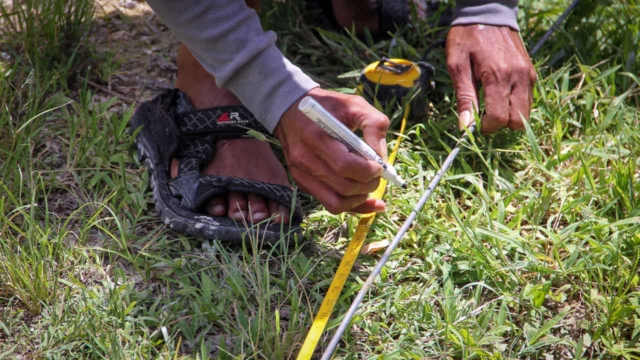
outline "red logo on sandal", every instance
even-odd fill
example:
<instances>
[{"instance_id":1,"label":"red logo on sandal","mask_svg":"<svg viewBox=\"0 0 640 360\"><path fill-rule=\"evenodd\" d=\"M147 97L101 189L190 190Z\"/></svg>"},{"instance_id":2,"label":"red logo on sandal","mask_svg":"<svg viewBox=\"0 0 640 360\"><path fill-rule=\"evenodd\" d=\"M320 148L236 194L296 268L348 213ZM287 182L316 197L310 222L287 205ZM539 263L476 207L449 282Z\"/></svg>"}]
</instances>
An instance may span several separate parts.
<instances>
[{"instance_id":1,"label":"red logo on sandal","mask_svg":"<svg viewBox=\"0 0 640 360\"><path fill-rule=\"evenodd\" d=\"M228 113L223 113L217 120L217 122L228 122L230 120L229 115Z\"/></svg>"}]
</instances>

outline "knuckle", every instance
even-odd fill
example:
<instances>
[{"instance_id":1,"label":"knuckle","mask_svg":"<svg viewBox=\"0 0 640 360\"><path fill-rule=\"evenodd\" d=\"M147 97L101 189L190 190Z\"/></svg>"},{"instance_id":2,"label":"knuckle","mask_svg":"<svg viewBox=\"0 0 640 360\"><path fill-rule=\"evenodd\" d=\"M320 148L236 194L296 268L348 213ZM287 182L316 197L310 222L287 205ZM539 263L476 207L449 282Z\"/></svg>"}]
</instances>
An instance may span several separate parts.
<instances>
[{"instance_id":1,"label":"knuckle","mask_svg":"<svg viewBox=\"0 0 640 360\"><path fill-rule=\"evenodd\" d=\"M466 89L459 89L456 94L456 97L458 101L466 101L471 102L475 100L475 93L470 90Z\"/></svg>"},{"instance_id":2,"label":"knuckle","mask_svg":"<svg viewBox=\"0 0 640 360\"><path fill-rule=\"evenodd\" d=\"M315 126L308 126L308 131L300 132L299 136L300 142L308 146L312 146L315 142L315 140L320 134L321 129L319 127Z\"/></svg>"},{"instance_id":3,"label":"knuckle","mask_svg":"<svg viewBox=\"0 0 640 360\"><path fill-rule=\"evenodd\" d=\"M511 59L513 60L497 61L495 67L501 72L514 72L519 66L521 61L518 59Z\"/></svg>"},{"instance_id":4,"label":"knuckle","mask_svg":"<svg viewBox=\"0 0 640 360\"><path fill-rule=\"evenodd\" d=\"M517 76L518 79L525 79L529 77L531 70L530 65L525 62L521 62L514 66L514 72Z\"/></svg>"},{"instance_id":5,"label":"knuckle","mask_svg":"<svg viewBox=\"0 0 640 360\"><path fill-rule=\"evenodd\" d=\"M345 109L346 111L351 112L357 111L361 106L361 103L359 102L360 98L355 96L351 96L346 99L345 104L346 104Z\"/></svg>"},{"instance_id":6,"label":"knuckle","mask_svg":"<svg viewBox=\"0 0 640 360\"><path fill-rule=\"evenodd\" d=\"M502 63L498 63L500 64L497 64L494 70L495 73L497 78L502 79L506 78L508 77L510 73L514 71L514 67L508 66L509 65Z\"/></svg>"},{"instance_id":7,"label":"knuckle","mask_svg":"<svg viewBox=\"0 0 640 360\"><path fill-rule=\"evenodd\" d=\"M538 78L536 71L532 70L530 72L530 80L532 84L536 83Z\"/></svg>"},{"instance_id":8,"label":"knuckle","mask_svg":"<svg viewBox=\"0 0 640 360\"><path fill-rule=\"evenodd\" d=\"M356 189L352 186L347 186L349 187L344 186L342 187L340 187L337 191L341 196L345 196L345 197L357 195L358 194L357 189Z\"/></svg>"},{"instance_id":9,"label":"knuckle","mask_svg":"<svg viewBox=\"0 0 640 360\"><path fill-rule=\"evenodd\" d=\"M526 62L520 62L516 68L517 71L522 74L528 74L530 71L530 65Z\"/></svg>"},{"instance_id":10,"label":"knuckle","mask_svg":"<svg viewBox=\"0 0 640 360\"><path fill-rule=\"evenodd\" d=\"M377 122L381 130L385 131L389 128L390 124L390 122L389 118L385 115L381 113L377 120Z\"/></svg>"},{"instance_id":11,"label":"knuckle","mask_svg":"<svg viewBox=\"0 0 640 360\"><path fill-rule=\"evenodd\" d=\"M338 158L334 160L334 168L340 175L344 175L349 172L351 168L351 163L347 160Z\"/></svg>"},{"instance_id":12,"label":"knuckle","mask_svg":"<svg viewBox=\"0 0 640 360\"><path fill-rule=\"evenodd\" d=\"M361 106L369 106L369 104L363 97L359 96L353 96L352 98L355 102L357 104Z\"/></svg>"},{"instance_id":13,"label":"knuckle","mask_svg":"<svg viewBox=\"0 0 640 360\"><path fill-rule=\"evenodd\" d=\"M370 193L375 191L378 187L380 183L380 177L378 177L372 181L368 184L366 189L367 193Z\"/></svg>"},{"instance_id":14,"label":"knuckle","mask_svg":"<svg viewBox=\"0 0 640 360\"><path fill-rule=\"evenodd\" d=\"M461 72L462 68L462 63L458 60L454 58L449 57L446 62L447 69L449 73L457 73Z\"/></svg>"},{"instance_id":15,"label":"knuckle","mask_svg":"<svg viewBox=\"0 0 640 360\"><path fill-rule=\"evenodd\" d=\"M364 177L366 178L365 181L372 181L378 177L382 175L383 169L382 167L378 162L370 161L368 163L369 166L367 170L368 170Z\"/></svg>"},{"instance_id":16,"label":"knuckle","mask_svg":"<svg viewBox=\"0 0 640 360\"><path fill-rule=\"evenodd\" d=\"M288 162L290 166L297 167L301 167L304 163L305 162L304 157L299 152L295 152L289 155L288 158Z\"/></svg>"},{"instance_id":17,"label":"knuckle","mask_svg":"<svg viewBox=\"0 0 640 360\"><path fill-rule=\"evenodd\" d=\"M339 181L336 187L336 191L341 195L344 196L350 196L357 195L359 192L357 187L355 183L350 181Z\"/></svg>"},{"instance_id":18,"label":"knuckle","mask_svg":"<svg viewBox=\"0 0 640 360\"><path fill-rule=\"evenodd\" d=\"M302 132L301 137L302 141L307 144L311 144L312 145L316 143L321 136L326 134L326 133L319 125L315 124L309 128L309 131Z\"/></svg>"},{"instance_id":19,"label":"knuckle","mask_svg":"<svg viewBox=\"0 0 640 360\"><path fill-rule=\"evenodd\" d=\"M337 215L343 212L345 212L344 211L341 200L339 199L334 197L326 202L326 204L324 204L326 210L330 212L332 214Z\"/></svg>"}]
</instances>

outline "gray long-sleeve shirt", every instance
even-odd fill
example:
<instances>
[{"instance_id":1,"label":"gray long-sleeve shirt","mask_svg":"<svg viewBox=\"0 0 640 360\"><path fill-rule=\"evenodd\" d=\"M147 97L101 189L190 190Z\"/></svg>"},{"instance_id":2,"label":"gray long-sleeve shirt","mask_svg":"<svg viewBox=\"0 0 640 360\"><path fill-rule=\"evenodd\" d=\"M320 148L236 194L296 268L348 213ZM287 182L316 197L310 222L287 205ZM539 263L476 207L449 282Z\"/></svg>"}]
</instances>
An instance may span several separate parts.
<instances>
[{"instance_id":1,"label":"gray long-sleeve shirt","mask_svg":"<svg viewBox=\"0 0 640 360\"><path fill-rule=\"evenodd\" d=\"M290 106L307 92L319 86L300 69L287 60L276 46L276 35L271 31L265 32L262 28L257 13L246 5L244 0L146 0L155 12L190 50L208 72L215 76L217 85L234 93L241 101L270 132L274 130L283 114ZM508 26L518 30L516 19L518 0L485 1L481 0L458 0L452 25L480 24Z\"/></svg>"}]
</instances>

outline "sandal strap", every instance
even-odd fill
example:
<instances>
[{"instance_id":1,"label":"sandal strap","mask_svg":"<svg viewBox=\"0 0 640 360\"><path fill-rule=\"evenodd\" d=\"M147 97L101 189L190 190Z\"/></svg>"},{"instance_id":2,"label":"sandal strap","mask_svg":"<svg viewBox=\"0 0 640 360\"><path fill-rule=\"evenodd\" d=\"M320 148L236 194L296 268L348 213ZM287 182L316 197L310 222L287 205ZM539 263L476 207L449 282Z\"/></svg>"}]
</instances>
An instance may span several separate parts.
<instances>
[{"instance_id":1,"label":"sandal strap","mask_svg":"<svg viewBox=\"0 0 640 360\"><path fill-rule=\"evenodd\" d=\"M215 151L215 138L211 136L192 138L187 141L184 139L181 141L177 151L174 156L178 161L178 174L184 174L192 172L200 173L201 167L202 165L207 163L213 156Z\"/></svg>"},{"instance_id":2,"label":"sandal strap","mask_svg":"<svg viewBox=\"0 0 640 360\"><path fill-rule=\"evenodd\" d=\"M174 105L176 110L172 118L180 136L179 145L174 155L179 161L178 174L186 174L190 172L200 172L201 167L214 156L216 140L249 137L249 129L268 135L268 130L261 125L253 114L245 107L241 105L224 106L194 110L185 94L178 90L174 90Z\"/></svg>"},{"instance_id":3,"label":"sandal strap","mask_svg":"<svg viewBox=\"0 0 640 360\"><path fill-rule=\"evenodd\" d=\"M294 220L301 220L303 212L297 198L294 204L295 195L292 189L286 186L264 182L226 176L214 175L201 176L198 178L196 173L192 173L182 175L170 181L170 187L173 195L181 198L182 206L196 212L209 200L214 196L226 194L230 192L252 193L277 202L289 208L294 206Z\"/></svg>"},{"instance_id":4,"label":"sandal strap","mask_svg":"<svg viewBox=\"0 0 640 360\"><path fill-rule=\"evenodd\" d=\"M183 136L188 136L199 135L205 133L215 133L216 137L220 138L241 137L247 136L247 130L254 130L268 135L268 131L260 124L252 113L244 106L239 105L237 106L224 106L206 109L189 111L176 114L175 120L178 128Z\"/></svg>"}]
</instances>

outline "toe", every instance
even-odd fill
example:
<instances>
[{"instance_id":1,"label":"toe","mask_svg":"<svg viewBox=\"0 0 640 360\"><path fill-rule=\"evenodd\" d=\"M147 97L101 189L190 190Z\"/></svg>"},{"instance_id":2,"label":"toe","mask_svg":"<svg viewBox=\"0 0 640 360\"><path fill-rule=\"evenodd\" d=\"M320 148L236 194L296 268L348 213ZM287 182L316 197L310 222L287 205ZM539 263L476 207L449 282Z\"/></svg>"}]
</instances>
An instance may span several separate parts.
<instances>
[{"instance_id":1,"label":"toe","mask_svg":"<svg viewBox=\"0 0 640 360\"><path fill-rule=\"evenodd\" d=\"M249 211L252 222L256 223L264 220L269 217L269 212L264 198L258 195L254 194L247 194L248 204Z\"/></svg>"},{"instance_id":2,"label":"toe","mask_svg":"<svg viewBox=\"0 0 640 360\"><path fill-rule=\"evenodd\" d=\"M289 223L290 221L290 209L282 205L277 202L272 200L273 201L269 201L269 209L275 223L282 223L280 222Z\"/></svg>"},{"instance_id":3,"label":"toe","mask_svg":"<svg viewBox=\"0 0 640 360\"><path fill-rule=\"evenodd\" d=\"M177 177L178 172L179 162L176 158L172 159L170 169L170 175L172 179L176 177Z\"/></svg>"},{"instance_id":4,"label":"toe","mask_svg":"<svg viewBox=\"0 0 640 360\"><path fill-rule=\"evenodd\" d=\"M239 221L248 221L247 216L247 200L246 195L238 192L230 192L228 196L228 217L234 220Z\"/></svg>"},{"instance_id":5,"label":"toe","mask_svg":"<svg viewBox=\"0 0 640 360\"><path fill-rule=\"evenodd\" d=\"M225 216L227 213L227 206L225 200L223 196L216 196L211 199L208 203L206 209L207 213L212 216L219 217Z\"/></svg>"}]
</instances>

